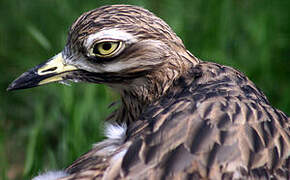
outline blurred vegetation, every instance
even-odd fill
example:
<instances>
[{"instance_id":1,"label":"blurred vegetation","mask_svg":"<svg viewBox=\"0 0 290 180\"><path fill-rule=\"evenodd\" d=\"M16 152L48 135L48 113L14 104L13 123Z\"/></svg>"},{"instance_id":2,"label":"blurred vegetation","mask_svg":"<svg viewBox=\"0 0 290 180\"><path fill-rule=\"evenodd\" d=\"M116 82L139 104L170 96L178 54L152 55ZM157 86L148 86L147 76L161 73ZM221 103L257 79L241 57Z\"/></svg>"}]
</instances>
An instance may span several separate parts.
<instances>
[{"instance_id":1,"label":"blurred vegetation","mask_svg":"<svg viewBox=\"0 0 290 180\"><path fill-rule=\"evenodd\" d=\"M103 85L75 84L69 87L58 84L53 84L31 89L13 92L6 92L5 90L9 83L25 71L57 53L64 47L69 26L83 12L103 5L121 3L139 5L151 10L166 21L184 41L188 49L194 54L202 59L216 62L232 66L244 72L265 92L272 104L290 115L290 85L288 77L290 73L289 18L289 1L278 1L266 0L262 1L242 0L186 0L182 1L170 0L109 1L99 0L32 0L28 1L18 0L0 0L0 104L0 179L29 179L41 171L64 168L80 155L90 149L92 144L103 138L103 125L102 120L111 112L107 107L111 102L119 97Z\"/></svg>"}]
</instances>

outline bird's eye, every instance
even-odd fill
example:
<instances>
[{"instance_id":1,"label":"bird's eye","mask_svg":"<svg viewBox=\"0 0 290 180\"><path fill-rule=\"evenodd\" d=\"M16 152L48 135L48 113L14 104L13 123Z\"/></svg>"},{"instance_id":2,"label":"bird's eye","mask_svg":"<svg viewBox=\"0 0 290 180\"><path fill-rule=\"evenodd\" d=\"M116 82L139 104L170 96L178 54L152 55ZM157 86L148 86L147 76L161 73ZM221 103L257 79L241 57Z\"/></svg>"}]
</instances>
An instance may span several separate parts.
<instances>
[{"instance_id":1,"label":"bird's eye","mask_svg":"<svg viewBox=\"0 0 290 180\"><path fill-rule=\"evenodd\" d=\"M117 42L105 41L107 42L102 42L94 44L90 50L89 53L90 56L107 57L112 57L118 54L122 48L123 44L122 42Z\"/></svg>"}]
</instances>

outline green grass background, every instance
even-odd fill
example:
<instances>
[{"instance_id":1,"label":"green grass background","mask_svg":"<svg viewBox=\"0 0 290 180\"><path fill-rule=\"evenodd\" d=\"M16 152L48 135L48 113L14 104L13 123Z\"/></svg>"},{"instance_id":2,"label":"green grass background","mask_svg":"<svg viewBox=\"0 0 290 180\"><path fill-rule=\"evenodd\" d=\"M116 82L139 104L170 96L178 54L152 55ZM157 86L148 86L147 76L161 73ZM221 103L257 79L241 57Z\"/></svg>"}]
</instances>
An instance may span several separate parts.
<instances>
[{"instance_id":1,"label":"green grass background","mask_svg":"<svg viewBox=\"0 0 290 180\"><path fill-rule=\"evenodd\" d=\"M187 48L194 54L202 59L216 62L232 66L242 71L252 79L265 93L274 106L290 115L290 59L289 32L290 28L289 19L289 1L257 0L186 0L182 1L170 0L141 0L135 1L95 0L0 0L0 179L29 179L41 171L52 169L61 169L67 166L81 154L90 149L92 144L103 138L103 125L102 121L110 111L107 107L111 102L119 97L109 89L101 85L85 84L74 84L70 87L59 84L52 84L41 87L26 90L11 92L5 90L9 83L25 71L61 51L65 44L68 28L79 15L84 12L102 5L119 3L134 4L148 8L167 22L184 41Z\"/></svg>"}]
</instances>

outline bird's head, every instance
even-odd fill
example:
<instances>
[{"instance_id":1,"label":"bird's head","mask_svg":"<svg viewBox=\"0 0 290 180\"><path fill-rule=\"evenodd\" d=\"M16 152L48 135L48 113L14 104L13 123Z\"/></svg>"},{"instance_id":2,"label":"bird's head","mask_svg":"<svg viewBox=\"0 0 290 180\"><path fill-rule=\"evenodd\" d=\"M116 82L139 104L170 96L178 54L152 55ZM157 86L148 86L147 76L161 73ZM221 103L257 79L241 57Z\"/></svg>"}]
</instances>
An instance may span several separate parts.
<instances>
[{"instance_id":1,"label":"bird's head","mask_svg":"<svg viewBox=\"0 0 290 180\"><path fill-rule=\"evenodd\" d=\"M158 84L166 84L161 81L171 81L184 71L189 64L195 64L199 61L191 55L185 48L182 42L165 22L147 10L139 7L127 5L114 5L112 6L105 6L85 13L76 20L69 31L67 43L64 50L47 61L24 73L12 83L7 90L11 90L29 88L53 82L69 81L80 82L102 83L121 88L130 88L136 86L143 86L158 81Z\"/></svg>"}]
</instances>

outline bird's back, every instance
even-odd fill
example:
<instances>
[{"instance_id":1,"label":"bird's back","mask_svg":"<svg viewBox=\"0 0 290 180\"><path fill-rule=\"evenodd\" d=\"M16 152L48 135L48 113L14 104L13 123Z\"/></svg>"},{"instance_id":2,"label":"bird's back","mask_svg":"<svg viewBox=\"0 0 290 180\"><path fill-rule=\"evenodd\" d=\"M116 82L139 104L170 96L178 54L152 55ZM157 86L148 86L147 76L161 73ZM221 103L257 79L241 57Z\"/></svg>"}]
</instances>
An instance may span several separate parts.
<instances>
[{"instance_id":1,"label":"bird's back","mask_svg":"<svg viewBox=\"0 0 290 180\"><path fill-rule=\"evenodd\" d=\"M264 95L248 78L238 71L229 67L207 62L202 62L173 83L166 95L147 107L143 112L136 123L128 128L126 141L111 152L104 153L104 149L112 145L101 143L66 170L73 174L66 179L85 177L93 174L97 178L113 179L117 178L138 179L241 179L245 178L260 179L276 178L281 179L289 179L290 167L290 146L289 119L284 113L272 107Z\"/></svg>"}]
</instances>

